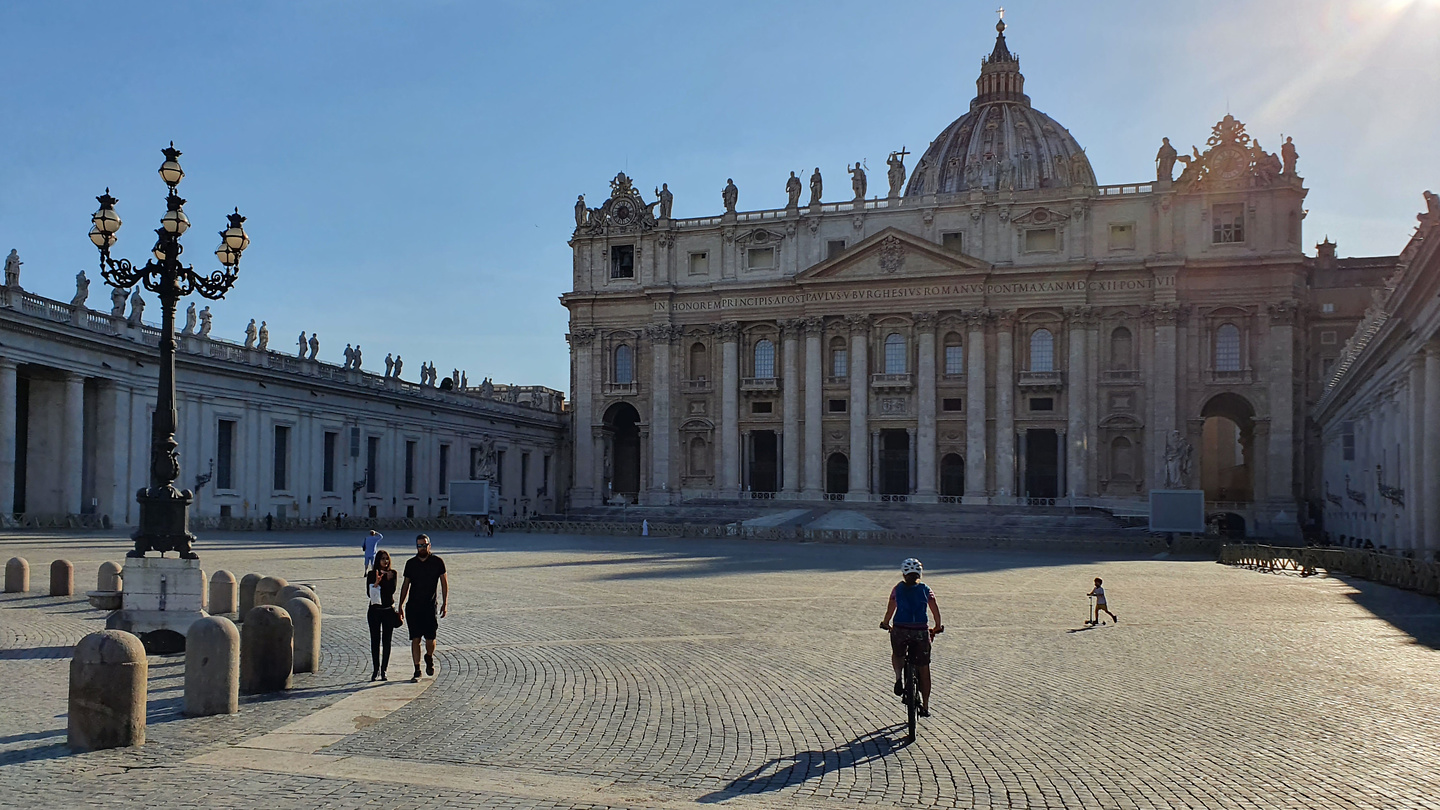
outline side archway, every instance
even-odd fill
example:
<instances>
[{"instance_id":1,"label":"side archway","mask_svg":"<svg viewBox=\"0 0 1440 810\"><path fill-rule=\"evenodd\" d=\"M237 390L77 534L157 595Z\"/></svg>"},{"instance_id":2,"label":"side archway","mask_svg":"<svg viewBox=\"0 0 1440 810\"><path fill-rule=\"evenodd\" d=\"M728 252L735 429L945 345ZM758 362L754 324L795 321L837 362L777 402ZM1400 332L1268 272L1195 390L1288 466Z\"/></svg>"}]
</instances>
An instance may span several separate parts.
<instances>
[{"instance_id":1,"label":"side archway","mask_svg":"<svg viewBox=\"0 0 1440 810\"><path fill-rule=\"evenodd\" d=\"M640 418L637 410L628 402L617 402L607 409L603 420L608 461L606 466L608 497L628 499L632 503L637 502L640 489Z\"/></svg>"},{"instance_id":2,"label":"side archway","mask_svg":"<svg viewBox=\"0 0 1440 810\"><path fill-rule=\"evenodd\" d=\"M1249 503L1254 499L1255 448L1254 443L1255 411L1250 402L1240 395L1230 391L1216 395L1206 402L1200 413L1204 421L1200 451L1200 483L1208 501Z\"/></svg>"}]
</instances>

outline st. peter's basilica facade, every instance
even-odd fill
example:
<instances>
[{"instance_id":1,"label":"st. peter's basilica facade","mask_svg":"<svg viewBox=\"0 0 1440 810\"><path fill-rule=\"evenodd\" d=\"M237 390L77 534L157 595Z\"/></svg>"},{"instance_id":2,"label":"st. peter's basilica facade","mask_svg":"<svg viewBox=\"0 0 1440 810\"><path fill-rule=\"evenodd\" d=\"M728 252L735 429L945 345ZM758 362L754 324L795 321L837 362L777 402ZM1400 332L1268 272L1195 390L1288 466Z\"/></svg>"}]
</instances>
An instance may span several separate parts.
<instances>
[{"instance_id":1,"label":"st. peter's basilica facade","mask_svg":"<svg viewBox=\"0 0 1440 810\"><path fill-rule=\"evenodd\" d=\"M968 110L940 133L906 176L905 153L891 154L882 193L871 194L863 168L850 166L848 198L823 194L821 171L788 179L785 208L740 212L733 182L722 191L723 212L707 218L673 219L668 187L649 203L622 173L599 208L576 201L574 288L561 299L570 312L574 441L571 504L674 503L692 499L893 500L966 504L1065 503L1142 511L1151 488L1204 488L1213 507L1241 515L1253 531L1292 535L1306 519L1307 480L1315 479L1304 413L1392 260L1337 260L1328 241L1313 260L1302 252L1303 186L1293 143L1270 154L1228 114L1188 156L1163 143L1154 182L1100 186L1080 145L1065 128L1032 106L1001 27Z\"/></svg>"}]
</instances>

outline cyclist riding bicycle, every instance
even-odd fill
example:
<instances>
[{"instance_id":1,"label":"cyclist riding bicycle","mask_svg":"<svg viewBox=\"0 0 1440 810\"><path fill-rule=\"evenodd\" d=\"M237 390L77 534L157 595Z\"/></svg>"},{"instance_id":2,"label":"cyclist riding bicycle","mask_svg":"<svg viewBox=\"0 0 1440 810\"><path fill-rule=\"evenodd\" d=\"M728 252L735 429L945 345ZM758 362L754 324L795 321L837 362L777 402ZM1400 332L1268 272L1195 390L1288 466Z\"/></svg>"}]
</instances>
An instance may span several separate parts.
<instances>
[{"instance_id":1,"label":"cyclist riding bicycle","mask_svg":"<svg viewBox=\"0 0 1440 810\"><path fill-rule=\"evenodd\" d=\"M935 595L928 586L919 582L924 568L918 559L908 558L902 563L901 572L903 579L891 592L885 616L879 628L891 631L892 665L896 677L894 691L896 695L903 695L902 672L907 656L916 668L918 684L922 700L918 712L921 717L929 717L931 684L930 673L932 635L944 630ZM930 629L926 613L927 609L935 621L934 631Z\"/></svg>"}]
</instances>

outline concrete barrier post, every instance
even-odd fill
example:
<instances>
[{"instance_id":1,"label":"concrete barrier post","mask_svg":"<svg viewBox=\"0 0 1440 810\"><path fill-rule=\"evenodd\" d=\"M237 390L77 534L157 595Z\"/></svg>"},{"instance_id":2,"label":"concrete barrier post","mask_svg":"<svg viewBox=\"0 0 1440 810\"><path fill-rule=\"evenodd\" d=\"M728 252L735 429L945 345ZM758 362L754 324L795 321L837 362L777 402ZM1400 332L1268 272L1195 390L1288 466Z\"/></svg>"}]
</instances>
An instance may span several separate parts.
<instances>
[{"instance_id":1,"label":"concrete barrier post","mask_svg":"<svg viewBox=\"0 0 1440 810\"><path fill-rule=\"evenodd\" d=\"M50 569L50 596L72 596L74 592L74 571L73 564L66 560L54 560Z\"/></svg>"},{"instance_id":2,"label":"concrete barrier post","mask_svg":"<svg viewBox=\"0 0 1440 810\"><path fill-rule=\"evenodd\" d=\"M222 569L215 572L211 577L209 583L209 595L207 609L211 615L225 615L237 613L238 593L238 585L232 573Z\"/></svg>"},{"instance_id":3,"label":"concrete barrier post","mask_svg":"<svg viewBox=\"0 0 1440 810\"><path fill-rule=\"evenodd\" d=\"M139 745L145 742L148 662L143 645L139 638L125 631L105 630L86 635L76 646L70 668L67 743L76 752Z\"/></svg>"},{"instance_id":4,"label":"concrete barrier post","mask_svg":"<svg viewBox=\"0 0 1440 810\"><path fill-rule=\"evenodd\" d=\"M29 591L29 564L25 559L18 557L13 557L6 562L4 588L5 593L23 593Z\"/></svg>"},{"instance_id":5,"label":"concrete barrier post","mask_svg":"<svg viewBox=\"0 0 1440 810\"><path fill-rule=\"evenodd\" d=\"M284 609L273 605L253 607L247 615L241 633L240 691L245 694L259 694L289 689L292 685L294 628L291 617Z\"/></svg>"},{"instance_id":6,"label":"concrete barrier post","mask_svg":"<svg viewBox=\"0 0 1440 810\"><path fill-rule=\"evenodd\" d=\"M288 584L285 579L279 577L267 576L260 579L255 588L254 595L254 607L270 605L283 605L277 598L280 591Z\"/></svg>"},{"instance_id":7,"label":"concrete barrier post","mask_svg":"<svg viewBox=\"0 0 1440 810\"><path fill-rule=\"evenodd\" d=\"M255 590L262 576L253 573L245 574L240 581L238 589L237 621L243 622L251 609L255 606Z\"/></svg>"},{"instance_id":8,"label":"concrete barrier post","mask_svg":"<svg viewBox=\"0 0 1440 810\"><path fill-rule=\"evenodd\" d=\"M97 590L107 592L119 592L123 589L122 570L119 565L108 560L99 566L97 577Z\"/></svg>"},{"instance_id":9,"label":"concrete barrier post","mask_svg":"<svg viewBox=\"0 0 1440 810\"><path fill-rule=\"evenodd\" d=\"M289 584L282 588L277 595L275 604L283 606L291 599L297 597L303 598L313 602L319 607L320 605L318 596L312 588L305 585L293 584Z\"/></svg>"},{"instance_id":10,"label":"concrete barrier post","mask_svg":"<svg viewBox=\"0 0 1440 810\"><path fill-rule=\"evenodd\" d=\"M312 601L297 595L283 605L284 609L291 615L294 631L294 650L293 673L308 673L317 671L320 657L321 627L321 612L318 605Z\"/></svg>"},{"instance_id":11,"label":"concrete barrier post","mask_svg":"<svg viewBox=\"0 0 1440 810\"><path fill-rule=\"evenodd\" d=\"M239 708L240 634L233 622L223 616L209 616L192 623L187 634L184 692L184 713L190 716L200 716L237 713ZM234 588L233 575L229 583Z\"/></svg>"}]
</instances>

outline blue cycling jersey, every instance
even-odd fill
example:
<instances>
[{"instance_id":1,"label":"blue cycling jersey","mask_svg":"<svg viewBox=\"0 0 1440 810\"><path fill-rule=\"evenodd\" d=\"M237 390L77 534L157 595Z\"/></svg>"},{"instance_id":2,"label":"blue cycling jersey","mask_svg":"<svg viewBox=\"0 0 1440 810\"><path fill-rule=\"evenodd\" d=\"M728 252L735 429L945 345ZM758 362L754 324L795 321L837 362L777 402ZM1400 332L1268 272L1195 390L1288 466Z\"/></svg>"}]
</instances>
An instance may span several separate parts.
<instances>
[{"instance_id":1,"label":"blue cycling jersey","mask_svg":"<svg viewBox=\"0 0 1440 810\"><path fill-rule=\"evenodd\" d=\"M933 592L923 583L917 583L912 586L905 582L899 582L892 591L891 597L895 600L897 608L891 624L896 627L928 627L927 613L929 600L933 597Z\"/></svg>"}]
</instances>

